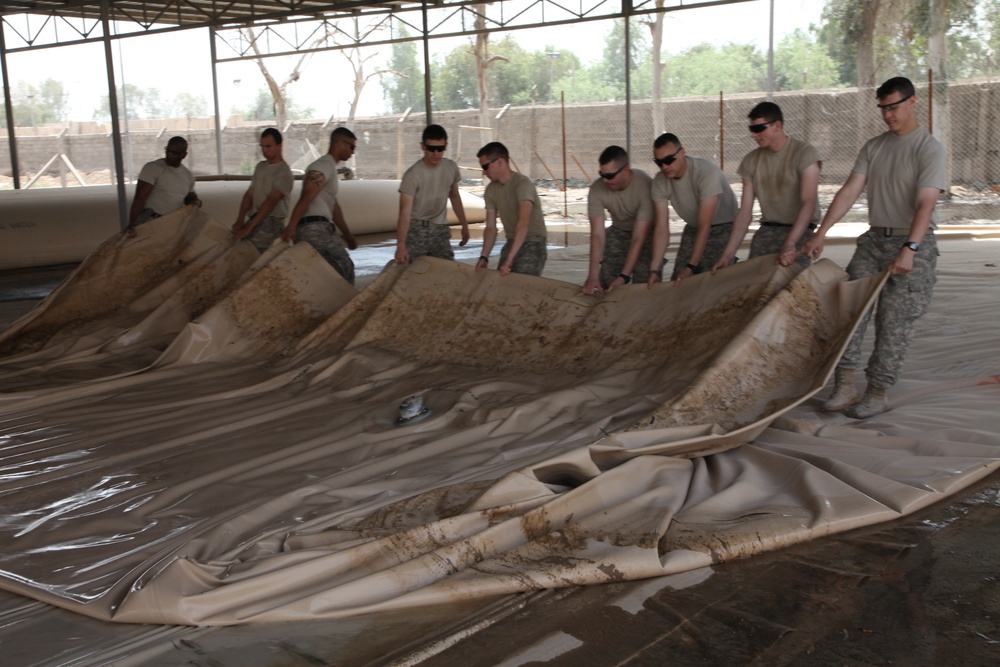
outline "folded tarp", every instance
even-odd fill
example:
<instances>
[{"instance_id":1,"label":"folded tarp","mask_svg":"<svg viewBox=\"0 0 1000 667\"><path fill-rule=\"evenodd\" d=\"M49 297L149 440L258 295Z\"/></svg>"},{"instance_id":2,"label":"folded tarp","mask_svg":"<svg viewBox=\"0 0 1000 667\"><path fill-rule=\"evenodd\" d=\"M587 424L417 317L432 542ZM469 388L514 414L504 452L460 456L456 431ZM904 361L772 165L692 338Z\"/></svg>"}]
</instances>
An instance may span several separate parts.
<instances>
[{"instance_id":1,"label":"folded tarp","mask_svg":"<svg viewBox=\"0 0 1000 667\"><path fill-rule=\"evenodd\" d=\"M180 331L160 357L143 370L4 395L0 586L95 618L140 623L223 624L331 617L550 587L647 577L678 571L898 515L982 476L995 465L996 444L970 445L947 461L947 482L918 494L906 480L886 483L907 466L884 464L887 444L897 459L935 458L934 442L911 438L835 447L818 431L773 441L771 422L798 425L788 412L823 386L859 316L877 295L880 279L851 282L827 260L805 270L777 267L766 257L675 285L629 286L599 300L581 294L578 286L422 258L408 268L392 267L354 296L335 274L325 279L308 269L314 257L285 251L230 289ZM418 394L430 411L424 420L400 424L398 406ZM940 481L942 472L932 468L923 478Z\"/></svg>"}]
</instances>

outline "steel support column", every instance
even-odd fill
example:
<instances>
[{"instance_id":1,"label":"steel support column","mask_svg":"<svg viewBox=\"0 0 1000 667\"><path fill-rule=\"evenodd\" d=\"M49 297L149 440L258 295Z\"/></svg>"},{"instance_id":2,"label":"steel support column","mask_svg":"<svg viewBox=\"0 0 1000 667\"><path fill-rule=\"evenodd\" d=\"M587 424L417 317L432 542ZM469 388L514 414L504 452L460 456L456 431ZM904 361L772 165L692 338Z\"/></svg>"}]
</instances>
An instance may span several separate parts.
<instances>
[{"instance_id":1,"label":"steel support column","mask_svg":"<svg viewBox=\"0 0 1000 667\"><path fill-rule=\"evenodd\" d=\"M431 98L432 90L430 57L429 52L428 29L427 0L422 3L422 38L424 61L425 101L425 126L433 123L432 116Z\"/></svg>"},{"instance_id":2,"label":"steel support column","mask_svg":"<svg viewBox=\"0 0 1000 667\"><path fill-rule=\"evenodd\" d=\"M117 89L113 65L114 61L111 44L111 26L109 8L109 0L101 0L101 16L103 35L102 39L104 47L109 95L109 106L112 128L112 143L115 163L118 197L118 205L120 225L123 230L128 224L127 194L125 186L124 163L118 110Z\"/></svg>"},{"instance_id":3,"label":"steel support column","mask_svg":"<svg viewBox=\"0 0 1000 667\"><path fill-rule=\"evenodd\" d=\"M209 27L210 50L210 54L212 65L212 76L213 94L215 117L215 132L217 156L217 171L219 175L224 174L223 146L220 107L218 89L217 64L216 39L216 31L214 27Z\"/></svg>"},{"instance_id":4,"label":"steel support column","mask_svg":"<svg viewBox=\"0 0 1000 667\"><path fill-rule=\"evenodd\" d=\"M6 55L6 47L3 26L0 21L0 71L2 75L5 113L7 122L8 144L12 169L13 184L15 189L20 189L19 169L16 145L16 137L10 89Z\"/></svg>"},{"instance_id":5,"label":"steel support column","mask_svg":"<svg viewBox=\"0 0 1000 667\"><path fill-rule=\"evenodd\" d=\"M631 143L632 136L631 81L630 68L631 60L630 56L631 52L631 44L630 21L632 6L632 0L622 0L622 6L624 26L625 87L626 101L625 111L626 133L626 151L631 155L632 150Z\"/></svg>"}]
</instances>

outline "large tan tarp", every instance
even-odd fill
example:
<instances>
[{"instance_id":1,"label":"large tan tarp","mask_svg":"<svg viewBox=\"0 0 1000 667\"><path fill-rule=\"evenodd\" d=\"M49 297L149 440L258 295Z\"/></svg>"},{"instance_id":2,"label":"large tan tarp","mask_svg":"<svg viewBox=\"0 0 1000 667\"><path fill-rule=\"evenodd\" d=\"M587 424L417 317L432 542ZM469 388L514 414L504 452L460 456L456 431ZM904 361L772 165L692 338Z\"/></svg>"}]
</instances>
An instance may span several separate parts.
<instances>
[{"instance_id":1,"label":"large tan tarp","mask_svg":"<svg viewBox=\"0 0 1000 667\"><path fill-rule=\"evenodd\" d=\"M822 387L859 315L876 296L880 280L851 282L828 260L800 272L763 258L674 286L629 286L599 300L581 294L579 286L546 279L475 271L461 264L428 259L389 269L358 294L305 245L275 249L248 264L211 219L195 212L149 224L142 243L110 242L44 304L0 339L11 354L0 368L3 432L0 586L97 618L141 623L226 624L338 616L581 583L597 583L672 573L908 513L964 486L997 467L1000 442L981 422L1000 385L962 380L963 398L940 409L970 415L968 428L935 427L935 411L921 408L910 432L880 433L874 425L806 422L788 412ZM124 267L127 275L160 276L124 290L115 308L101 299L67 299L66 294L113 287ZM398 405L412 395L422 395L432 414L423 422L397 425ZM204 280L198 307L181 308L187 279L206 272L238 278ZM995 347L967 341L982 370L997 359Z\"/></svg>"}]
</instances>

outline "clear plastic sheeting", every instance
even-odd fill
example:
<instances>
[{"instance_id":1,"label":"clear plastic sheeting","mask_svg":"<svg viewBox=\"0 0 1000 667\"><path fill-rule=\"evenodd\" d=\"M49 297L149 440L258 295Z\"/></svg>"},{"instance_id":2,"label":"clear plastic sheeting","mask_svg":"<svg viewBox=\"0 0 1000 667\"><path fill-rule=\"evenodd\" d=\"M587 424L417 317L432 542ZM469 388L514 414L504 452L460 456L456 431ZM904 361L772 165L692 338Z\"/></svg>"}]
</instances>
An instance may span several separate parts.
<instances>
[{"instance_id":1,"label":"clear plastic sheeting","mask_svg":"<svg viewBox=\"0 0 1000 667\"><path fill-rule=\"evenodd\" d=\"M797 407L823 386L860 315L876 299L881 279L852 282L829 260L807 269L774 267L772 257L755 260L675 286L628 286L600 299L582 295L578 284L486 271L425 257L407 268L393 266L357 293L304 244L241 260L219 224L194 212L170 215L145 227L138 243L113 241L1 340L10 355L0 367L2 418L0 587L97 618L124 622L217 625L341 616L472 599L531 589L618 581L674 573L906 514L966 485L996 468L1000 439L981 423L1000 393L981 372L998 359L994 346L969 342L979 370L954 382L954 393L927 392L944 407L919 406L910 427L882 434L877 419L858 425L798 417ZM179 293L218 262L210 293L198 307L184 309ZM397 425L400 403L419 394L432 415L419 423ZM143 264L141 285L113 286ZM118 297L66 299L93 289ZM88 286L87 266L106 266ZM969 417L955 428L956 412Z\"/></svg>"}]
</instances>

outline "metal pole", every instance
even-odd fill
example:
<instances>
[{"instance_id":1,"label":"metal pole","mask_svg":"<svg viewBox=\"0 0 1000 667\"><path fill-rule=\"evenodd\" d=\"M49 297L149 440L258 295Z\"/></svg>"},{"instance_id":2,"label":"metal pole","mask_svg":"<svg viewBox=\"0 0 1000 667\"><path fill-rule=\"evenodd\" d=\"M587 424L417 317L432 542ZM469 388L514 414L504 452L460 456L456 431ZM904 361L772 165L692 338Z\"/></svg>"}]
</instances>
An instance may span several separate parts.
<instances>
[{"instance_id":1,"label":"metal pole","mask_svg":"<svg viewBox=\"0 0 1000 667\"><path fill-rule=\"evenodd\" d=\"M432 119L431 96L432 91L431 82L431 69L428 38L428 27L427 4L426 0L422 4L422 17L423 21L422 30L422 37L424 61L425 103L425 124L430 124L434 121Z\"/></svg>"},{"instance_id":2,"label":"metal pole","mask_svg":"<svg viewBox=\"0 0 1000 667\"><path fill-rule=\"evenodd\" d=\"M8 145L12 170L13 185L15 189L20 189L19 170L16 143L15 127L11 99L6 54L6 47L3 29L5 20L0 17L0 74L2 74L4 100L4 104L7 123Z\"/></svg>"},{"instance_id":3,"label":"metal pole","mask_svg":"<svg viewBox=\"0 0 1000 667\"><path fill-rule=\"evenodd\" d=\"M218 88L216 40L215 41L216 32L214 27L209 27L210 48L210 52L212 64L212 75L213 93L215 116L215 133L217 156L217 170L220 175L224 174L224 163L222 133L220 108Z\"/></svg>"},{"instance_id":4,"label":"metal pole","mask_svg":"<svg viewBox=\"0 0 1000 667\"><path fill-rule=\"evenodd\" d=\"M562 123L562 146L563 168L563 182L564 204L564 217L568 217L568 176L567 159L566 136L566 122L565 93L561 91Z\"/></svg>"},{"instance_id":5,"label":"metal pole","mask_svg":"<svg viewBox=\"0 0 1000 667\"><path fill-rule=\"evenodd\" d=\"M928 133L933 134L933 91L934 87L933 80L933 69L928 69L928 108L927 112L928 116Z\"/></svg>"},{"instance_id":6,"label":"metal pole","mask_svg":"<svg viewBox=\"0 0 1000 667\"><path fill-rule=\"evenodd\" d=\"M110 38L111 30L109 15L109 0L101 0L100 4L104 46L109 94L109 101L112 129L112 142L117 182L118 202L120 225L123 230L128 226L128 220L127 195L125 186L124 171L124 163L118 114L116 83L113 68L113 57Z\"/></svg>"},{"instance_id":7,"label":"metal pole","mask_svg":"<svg viewBox=\"0 0 1000 667\"><path fill-rule=\"evenodd\" d=\"M631 118L631 91L630 58L631 47L630 40L630 20L632 4L632 0L623 0L623 9L625 53L625 80L626 102L625 112L626 134L626 152L631 154L632 123Z\"/></svg>"},{"instance_id":8,"label":"metal pole","mask_svg":"<svg viewBox=\"0 0 1000 667\"><path fill-rule=\"evenodd\" d=\"M723 91L720 91L719 96L719 167L724 170L724 102Z\"/></svg>"},{"instance_id":9,"label":"metal pole","mask_svg":"<svg viewBox=\"0 0 1000 667\"><path fill-rule=\"evenodd\" d=\"M772 101L774 88L774 0L770 0L769 29L768 67L767 72L767 100Z\"/></svg>"}]
</instances>

